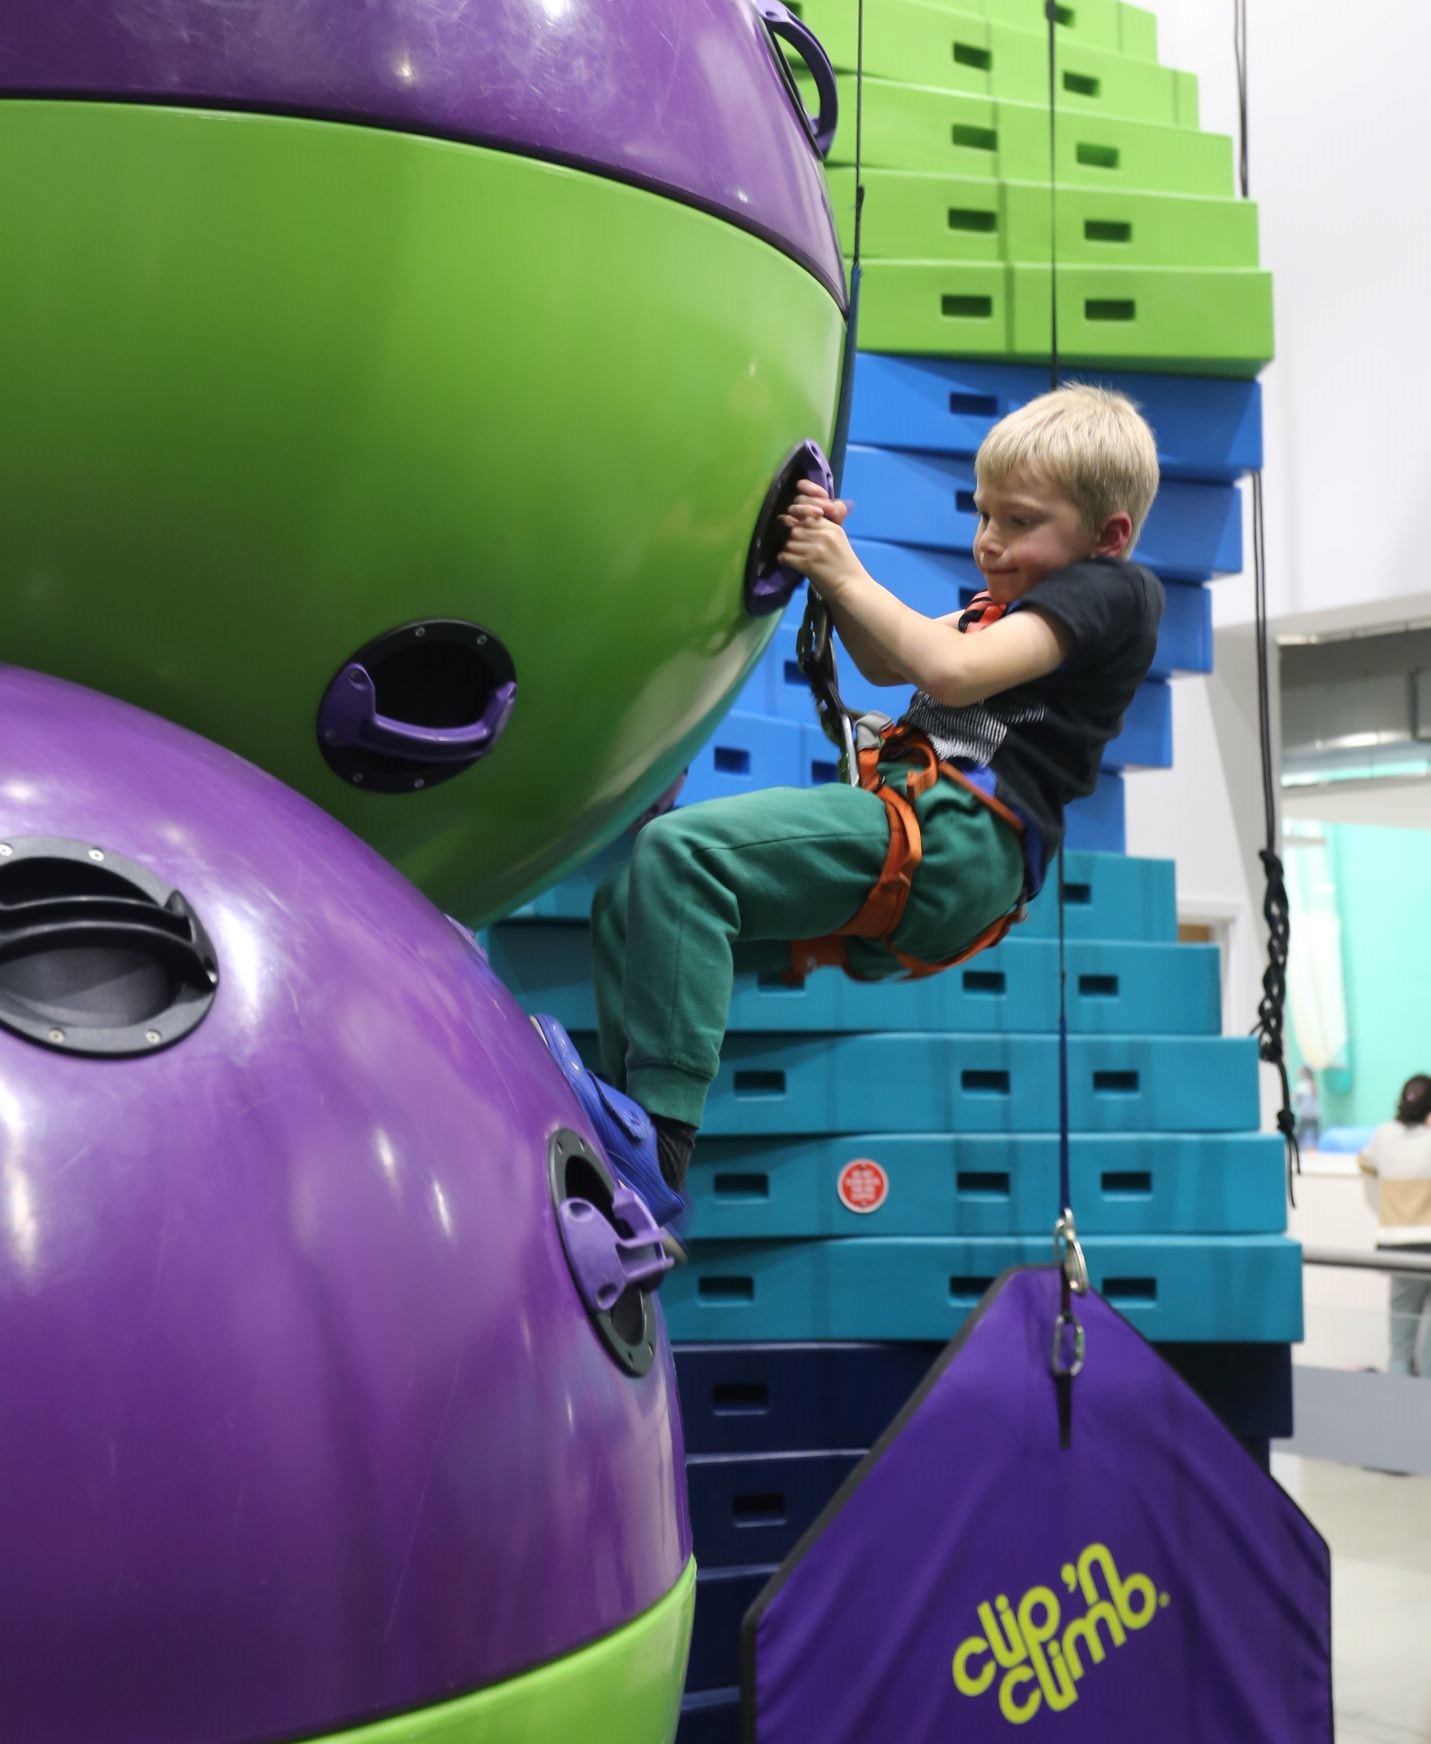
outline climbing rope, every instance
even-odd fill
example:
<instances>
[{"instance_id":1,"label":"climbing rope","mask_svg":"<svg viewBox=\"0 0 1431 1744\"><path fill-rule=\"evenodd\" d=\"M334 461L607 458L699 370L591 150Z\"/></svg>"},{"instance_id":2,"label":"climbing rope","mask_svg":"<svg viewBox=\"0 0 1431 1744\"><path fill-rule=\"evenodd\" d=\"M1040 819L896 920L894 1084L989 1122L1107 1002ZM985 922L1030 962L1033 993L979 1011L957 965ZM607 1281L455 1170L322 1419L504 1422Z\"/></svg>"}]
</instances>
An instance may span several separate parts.
<instances>
[{"instance_id":1,"label":"climbing rope","mask_svg":"<svg viewBox=\"0 0 1431 1744\"><path fill-rule=\"evenodd\" d=\"M841 751L841 775L848 785L859 786L859 763L854 742L851 716L840 693L832 624L824 602L812 586L807 589L807 603L797 635L795 660L810 690L822 731ZM834 494L838 497L843 478L851 417L857 349L862 268L862 216L865 190L862 176L863 127L864 0L859 0L857 11L855 130L855 191L849 303L836 420L829 459L834 481Z\"/></svg>"},{"instance_id":2,"label":"climbing rope","mask_svg":"<svg viewBox=\"0 0 1431 1744\"><path fill-rule=\"evenodd\" d=\"M1260 1058L1278 1072L1282 1102L1275 1122L1286 1146L1289 1199L1295 1204L1294 1178L1300 1171L1300 1154L1284 1048L1284 1021L1291 928L1277 814L1277 783L1273 749L1263 488L1261 468L1251 474L1251 528L1254 584L1255 647L1257 671L1259 744L1264 810L1265 845L1259 852L1265 879L1263 913L1268 935L1268 956L1253 1034L1258 1038ZM1238 172L1241 197L1250 198L1247 18L1247 0L1234 0L1234 51L1237 78L1239 143Z\"/></svg>"}]
</instances>

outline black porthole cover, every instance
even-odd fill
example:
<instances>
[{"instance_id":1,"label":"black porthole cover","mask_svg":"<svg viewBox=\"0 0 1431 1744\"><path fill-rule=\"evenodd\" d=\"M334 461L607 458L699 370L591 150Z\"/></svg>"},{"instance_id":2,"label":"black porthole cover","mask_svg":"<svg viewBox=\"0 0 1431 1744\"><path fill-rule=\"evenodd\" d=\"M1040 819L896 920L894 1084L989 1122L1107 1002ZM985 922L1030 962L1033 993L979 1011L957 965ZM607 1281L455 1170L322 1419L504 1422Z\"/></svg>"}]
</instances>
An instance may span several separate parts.
<instances>
[{"instance_id":1,"label":"black porthole cover","mask_svg":"<svg viewBox=\"0 0 1431 1744\"><path fill-rule=\"evenodd\" d=\"M316 735L323 757L335 774L351 786L385 794L414 794L455 778L490 754L506 729L517 695L514 661L501 641L480 625L461 619L428 619L398 626L372 639L346 658L326 688L318 709Z\"/></svg>"},{"instance_id":2,"label":"black porthole cover","mask_svg":"<svg viewBox=\"0 0 1431 1744\"><path fill-rule=\"evenodd\" d=\"M586 1291L568 1242L562 1214L563 1205L584 1203L611 1228L613 1241L638 1233L624 1226L612 1208L619 1189L608 1168L590 1144L568 1129L559 1129L551 1135L548 1152L549 1174L553 1204L578 1293L586 1300ZM604 1310L587 1301L587 1308L595 1329L613 1358L627 1373L639 1377L649 1372L656 1358L659 1322L648 1290L633 1282Z\"/></svg>"},{"instance_id":3,"label":"black porthole cover","mask_svg":"<svg viewBox=\"0 0 1431 1744\"><path fill-rule=\"evenodd\" d=\"M206 1017L220 984L217 957L204 926L183 895L142 866L94 843L54 837L11 837L0 840L0 1028L32 1043L69 1054L120 1057L159 1052L189 1035Z\"/></svg>"}]
</instances>

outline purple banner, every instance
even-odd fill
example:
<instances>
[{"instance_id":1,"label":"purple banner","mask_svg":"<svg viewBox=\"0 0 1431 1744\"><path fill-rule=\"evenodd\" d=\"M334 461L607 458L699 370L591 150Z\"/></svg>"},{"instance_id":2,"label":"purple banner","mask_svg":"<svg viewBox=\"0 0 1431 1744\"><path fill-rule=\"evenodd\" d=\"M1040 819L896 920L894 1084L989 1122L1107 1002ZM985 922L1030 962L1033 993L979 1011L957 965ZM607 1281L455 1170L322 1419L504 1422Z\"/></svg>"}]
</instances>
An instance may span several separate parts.
<instances>
[{"instance_id":1,"label":"purple banner","mask_svg":"<svg viewBox=\"0 0 1431 1744\"><path fill-rule=\"evenodd\" d=\"M1017 1738L1083 1744L1152 1739L1172 1744L1332 1744L1329 1551L1315 1529L1142 1337L1096 1296L1076 1304L1087 1331L1087 1364L1073 1385L1071 1446L1060 1447L1056 1391L1049 1364L1059 1285L1053 1269L1023 1269L1000 1279L906 1411L860 1466L752 1608L744 1625L744 1719L746 1744L964 1743Z\"/></svg>"}]
</instances>

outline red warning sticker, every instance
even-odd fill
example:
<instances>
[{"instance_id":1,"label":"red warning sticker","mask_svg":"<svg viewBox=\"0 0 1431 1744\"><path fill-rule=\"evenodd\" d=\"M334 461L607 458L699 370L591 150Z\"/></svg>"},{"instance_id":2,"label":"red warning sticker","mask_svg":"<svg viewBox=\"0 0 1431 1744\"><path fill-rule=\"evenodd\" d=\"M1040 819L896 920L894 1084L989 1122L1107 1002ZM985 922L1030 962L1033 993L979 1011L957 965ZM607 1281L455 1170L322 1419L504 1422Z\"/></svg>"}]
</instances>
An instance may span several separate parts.
<instances>
[{"instance_id":1,"label":"red warning sticker","mask_svg":"<svg viewBox=\"0 0 1431 1744\"><path fill-rule=\"evenodd\" d=\"M840 1172L837 1189L840 1202L853 1213L865 1214L875 1212L885 1204L889 1194L889 1178L884 1168L872 1159L858 1158L848 1163Z\"/></svg>"}]
</instances>

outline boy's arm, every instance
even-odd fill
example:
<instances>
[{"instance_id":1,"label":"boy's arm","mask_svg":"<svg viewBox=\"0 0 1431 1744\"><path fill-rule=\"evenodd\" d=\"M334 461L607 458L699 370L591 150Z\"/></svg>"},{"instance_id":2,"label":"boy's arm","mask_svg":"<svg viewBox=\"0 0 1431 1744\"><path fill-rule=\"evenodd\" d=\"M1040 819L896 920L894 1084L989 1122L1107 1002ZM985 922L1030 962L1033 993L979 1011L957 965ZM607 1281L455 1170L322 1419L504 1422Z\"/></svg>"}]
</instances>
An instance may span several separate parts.
<instances>
[{"instance_id":1,"label":"boy's arm","mask_svg":"<svg viewBox=\"0 0 1431 1744\"><path fill-rule=\"evenodd\" d=\"M946 706L965 706L1054 672L1074 648L1073 634L1065 625L1034 608L1014 612L976 636L961 635L950 620L932 620L910 609L868 575L855 557L841 529L826 517L795 520L780 559L808 576L825 601L842 633L849 622L863 639L869 652L897 676L881 682L912 683Z\"/></svg>"},{"instance_id":2,"label":"boy's arm","mask_svg":"<svg viewBox=\"0 0 1431 1744\"><path fill-rule=\"evenodd\" d=\"M835 600L822 592L821 596L842 644L849 654L855 666L870 683L883 686L896 686L905 682L903 676L879 651L876 646L862 631L857 620Z\"/></svg>"}]
</instances>

